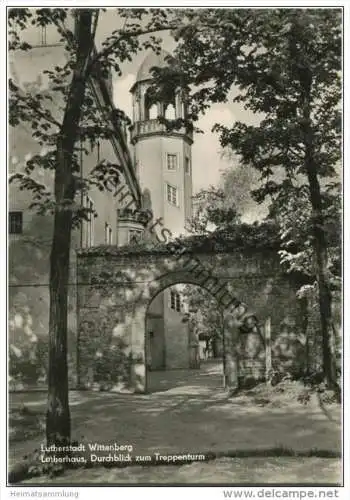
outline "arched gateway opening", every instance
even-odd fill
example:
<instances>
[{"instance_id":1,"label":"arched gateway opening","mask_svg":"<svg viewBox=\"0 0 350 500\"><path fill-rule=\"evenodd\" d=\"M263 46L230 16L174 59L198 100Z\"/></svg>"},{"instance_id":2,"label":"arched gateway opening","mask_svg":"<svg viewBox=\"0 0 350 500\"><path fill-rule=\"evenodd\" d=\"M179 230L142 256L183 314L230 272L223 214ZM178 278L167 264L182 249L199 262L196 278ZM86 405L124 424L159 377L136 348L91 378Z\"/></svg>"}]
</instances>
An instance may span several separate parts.
<instances>
[{"instance_id":1,"label":"arched gateway opening","mask_svg":"<svg viewBox=\"0 0 350 500\"><path fill-rule=\"evenodd\" d=\"M118 392L146 392L148 383L147 376L152 370L147 369L147 315L151 302L164 291L182 283L200 287L215 297L222 311L224 326L223 350L224 380L226 389L235 389L244 378L262 378L265 373L265 352L263 335L260 328L269 317L273 337L278 337L283 319L295 322L300 315L295 293L296 287L281 271L276 253L270 249L266 251L259 250L239 251L231 249L213 252L206 246L192 252L171 247L158 248L134 245L126 247L106 247L85 249L78 252L77 266L78 294L78 328L77 377L79 387ZM253 328L258 317L259 329Z\"/></svg>"},{"instance_id":2,"label":"arched gateway opening","mask_svg":"<svg viewBox=\"0 0 350 500\"><path fill-rule=\"evenodd\" d=\"M205 288L186 283L178 283L159 292L150 302L147 309L145 323L146 392L155 392L172 391L172 393L193 393L198 394L212 390L218 391L225 387L223 362L224 356L224 311L214 294L208 292Z\"/></svg>"}]
</instances>

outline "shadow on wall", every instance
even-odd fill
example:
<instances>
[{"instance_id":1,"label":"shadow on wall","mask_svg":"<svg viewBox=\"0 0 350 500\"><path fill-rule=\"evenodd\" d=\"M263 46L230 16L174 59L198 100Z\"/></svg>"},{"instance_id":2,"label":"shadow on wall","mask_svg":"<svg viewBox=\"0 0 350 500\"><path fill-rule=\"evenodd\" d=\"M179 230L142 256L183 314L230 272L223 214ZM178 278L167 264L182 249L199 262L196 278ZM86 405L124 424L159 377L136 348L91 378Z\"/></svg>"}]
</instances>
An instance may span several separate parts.
<instances>
[{"instance_id":1,"label":"shadow on wall","mask_svg":"<svg viewBox=\"0 0 350 500\"><path fill-rule=\"evenodd\" d=\"M79 372L78 385L79 389L87 389L117 392L128 391L130 387L131 368L134 361L131 350L127 340L128 336L128 332L118 323L118 319L115 318L112 310L102 307L100 310L101 315L97 314L91 319L82 321L79 330L78 374Z\"/></svg>"},{"instance_id":2,"label":"shadow on wall","mask_svg":"<svg viewBox=\"0 0 350 500\"><path fill-rule=\"evenodd\" d=\"M272 357L273 369L279 373L284 374L288 374L296 378L305 374L307 358L306 338L300 330L300 328L293 319L286 317L280 322L278 335L275 338L272 348Z\"/></svg>"},{"instance_id":3,"label":"shadow on wall","mask_svg":"<svg viewBox=\"0 0 350 500\"><path fill-rule=\"evenodd\" d=\"M21 347L18 347L12 343L9 347L9 391L19 391L45 389L47 388L48 370L48 334L33 338L26 342L22 342ZM69 342L70 346L68 354L68 371L69 385L70 389L76 388L76 359L75 354L76 348L75 335L73 331L68 331L68 338L74 341Z\"/></svg>"},{"instance_id":4,"label":"shadow on wall","mask_svg":"<svg viewBox=\"0 0 350 500\"><path fill-rule=\"evenodd\" d=\"M52 222L46 217L27 214L24 222L23 235L9 236L9 311L8 315L9 373L9 390L19 390L45 388L47 381L48 346L49 302L49 260L52 231ZM68 353L69 383L71 388L76 387L76 309L75 304L76 288L73 284L69 289L68 300ZM40 238L36 235L39 226L40 228ZM74 282L73 271L70 280Z\"/></svg>"}]
</instances>

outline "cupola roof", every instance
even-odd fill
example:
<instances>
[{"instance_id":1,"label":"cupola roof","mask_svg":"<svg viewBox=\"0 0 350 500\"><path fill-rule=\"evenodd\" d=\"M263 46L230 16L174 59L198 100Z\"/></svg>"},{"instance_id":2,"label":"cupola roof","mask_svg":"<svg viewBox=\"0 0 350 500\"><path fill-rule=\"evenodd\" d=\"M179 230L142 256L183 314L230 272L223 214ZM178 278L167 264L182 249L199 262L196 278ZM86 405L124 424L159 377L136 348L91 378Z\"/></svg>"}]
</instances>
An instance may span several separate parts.
<instances>
[{"instance_id":1,"label":"cupola roof","mask_svg":"<svg viewBox=\"0 0 350 500\"><path fill-rule=\"evenodd\" d=\"M153 75L152 74L152 69L156 67L162 68L167 66L168 62L167 60L171 55L167 52L162 49L158 55L153 51L148 54L142 63L137 73L136 79L136 83L147 80L152 79Z\"/></svg>"}]
</instances>

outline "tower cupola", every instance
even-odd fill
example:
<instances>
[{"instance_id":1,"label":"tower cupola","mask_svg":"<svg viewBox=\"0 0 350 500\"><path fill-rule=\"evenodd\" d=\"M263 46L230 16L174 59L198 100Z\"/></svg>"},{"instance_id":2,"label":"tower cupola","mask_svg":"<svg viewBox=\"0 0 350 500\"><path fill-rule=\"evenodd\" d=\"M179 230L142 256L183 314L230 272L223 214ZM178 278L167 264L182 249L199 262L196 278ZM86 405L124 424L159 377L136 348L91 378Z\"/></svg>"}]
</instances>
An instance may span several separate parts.
<instances>
[{"instance_id":1,"label":"tower cupola","mask_svg":"<svg viewBox=\"0 0 350 500\"><path fill-rule=\"evenodd\" d=\"M153 78L152 71L155 68L165 68L171 61L171 55L162 49L158 54L154 52L150 52L141 65L137 73L136 80L130 91L133 96L133 125L131 129L131 141L133 145L140 139L152 135L161 135L168 134L171 136L181 136L191 145L193 141L192 132L187 131L184 127L178 130L167 131L165 125L158 120L158 116L169 120L173 120L181 118L185 118L186 111L186 107L181 90L174 88L173 94L169 96L167 100L162 102L155 102L151 95L150 90Z\"/></svg>"}]
</instances>

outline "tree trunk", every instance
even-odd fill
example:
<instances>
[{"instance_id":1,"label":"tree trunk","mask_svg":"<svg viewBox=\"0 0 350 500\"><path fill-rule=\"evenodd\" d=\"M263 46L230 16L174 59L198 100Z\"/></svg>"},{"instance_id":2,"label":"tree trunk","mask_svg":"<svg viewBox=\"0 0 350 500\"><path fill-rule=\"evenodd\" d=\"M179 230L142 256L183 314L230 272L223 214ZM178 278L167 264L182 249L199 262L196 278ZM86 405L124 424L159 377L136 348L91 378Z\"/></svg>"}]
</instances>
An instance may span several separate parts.
<instances>
[{"instance_id":1,"label":"tree trunk","mask_svg":"<svg viewBox=\"0 0 350 500\"><path fill-rule=\"evenodd\" d=\"M46 428L47 444L66 444L70 439L70 418L68 396L67 340L67 305L71 230L72 214L68 212L55 212L53 242L51 252L50 287L49 360L48 395L48 404L46 420Z\"/></svg>"},{"instance_id":2,"label":"tree trunk","mask_svg":"<svg viewBox=\"0 0 350 500\"><path fill-rule=\"evenodd\" d=\"M265 321L264 330L265 357L265 378L267 383L271 385L272 373L272 356L271 333L271 317L267 317Z\"/></svg>"},{"instance_id":3,"label":"tree trunk","mask_svg":"<svg viewBox=\"0 0 350 500\"><path fill-rule=\"evenodd\" d=\"M56 205L54 217L54 226L50 260L50 304L49 327L49 356L48 399L46 419L46 433L47 445L63 445L70 442L70 417L68 393L67 344L67 312L69 269L72 223L72 210L70 206L74 202L75 192L72 164L75 144L79 135L79 125L87 80L87 67L93 44L93 37L91 32L92 18L92 10L81 9L78 14L77 33L76 63L71 81L62 124L57 143L55 180L55 197ZM68 204L63 210L63 203Z\"/></svg>"},{"instance_id":4,"label":"tree trunk","mask_svg":"<svg viewBox=\"0 0 350 500\"><path fill-rule=\"evenodd\" d=\"M305 373L305 377L309 377L311 372L310 368L310 341L308 333L309 317L309 301L307 297L303 297L300 299L301 311L301 330L302 334L305 338L305 360L306 364Z\"/></svg>"},{"instance_id":5,"label":"tree trunk","mask_svg":"<svg viewBox=\"0 0 350 500\"><path fill-rule=\"evenodd\" d=\"M332 340L333 330L331 302L332 301L328 278L327 277L327 266L328 262L327 247L323 226L323 217L321 207L321 197L320 188L316 173L314 168L310 167L308 171L308 175L313 213L314 248L316 260L316 269L319 292L319 303L321 324L322 340L323 366L324 379L329 387L336 388L336 366L332 351Z\"/></svg>"},{"instance_id":6,"label":"tree trunk","mask_svg":"<svg viewBox=\"0 0 350 500\"><path fill-rule=\"evenodd\" d=\"M311 92L312 78L308 68L303 68L301 76L301 81L303 85L303 131L305 148L304 165L305 170L308 180L312 210L313 243L316 265L316 272L319 291L319 303L321 324L322 342L323 372L325 381L329 387L337 388L336 377L336 368L335 361L332 355L332 320L331 295L327 271L328 258L327 249L327 245L324 228L324 221L322 209L322 202L320 186L317 174L317 165L315 161L314 139L311 118Z\"/></svg>"}]
</instances>

